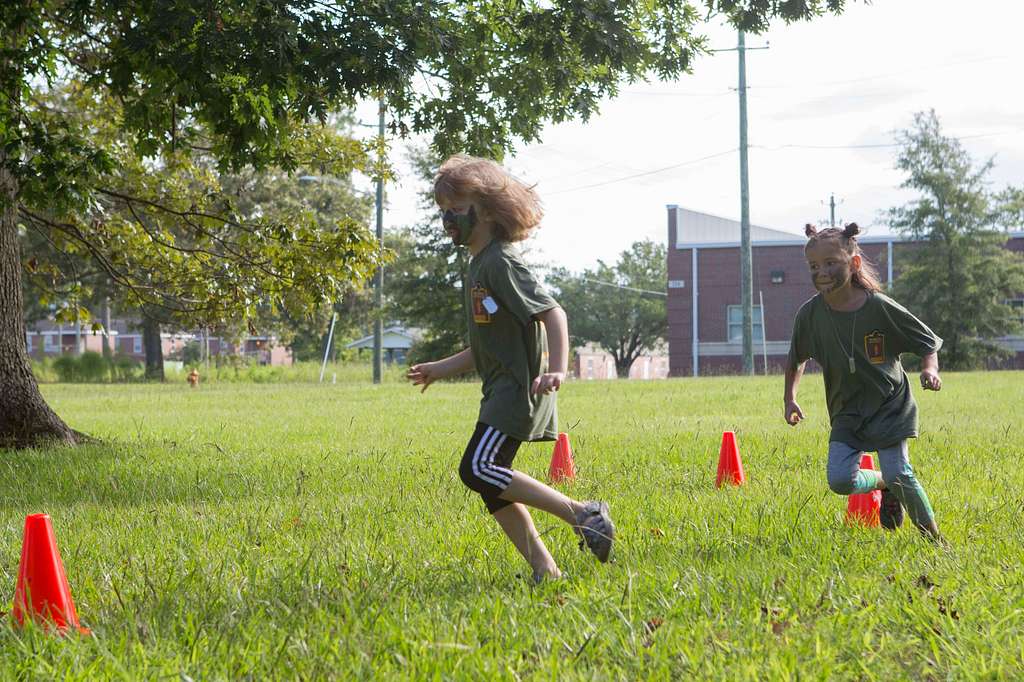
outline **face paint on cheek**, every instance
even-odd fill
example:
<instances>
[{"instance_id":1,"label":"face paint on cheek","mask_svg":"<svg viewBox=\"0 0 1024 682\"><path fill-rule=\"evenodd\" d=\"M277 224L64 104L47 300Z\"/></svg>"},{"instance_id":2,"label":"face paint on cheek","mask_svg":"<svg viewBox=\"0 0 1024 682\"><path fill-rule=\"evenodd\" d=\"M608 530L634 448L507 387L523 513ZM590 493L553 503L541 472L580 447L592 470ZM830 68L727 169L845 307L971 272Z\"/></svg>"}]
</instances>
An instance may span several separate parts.
<instances>
[{"instance_id":1,"label":"face paint on cheek","mask_svg":"<svg viewBox=\"0 0 1024 682\"><path fill-rule=\"evenodd\" d=\"M821 293L829 293L839 289L846 285L851 279L851 274L848 268L844 264L838 263L835 265L824 269L813 276L814 285Z\"/></svg>"},{"instance_id":2,"label":"face paint on cheek","mask_svg":"<svg viewBox=\"0 0 1024 682\"><path fill-rule=\"evenodd\" d=\"M471 206L467 214L458 214L450 209L445 211L442 217L442 223L445 229L450 232L454 232L453 239L454 244L459 246L467 244L473 229L477 222L475 207Z\"/></svg>"}]
</instances>

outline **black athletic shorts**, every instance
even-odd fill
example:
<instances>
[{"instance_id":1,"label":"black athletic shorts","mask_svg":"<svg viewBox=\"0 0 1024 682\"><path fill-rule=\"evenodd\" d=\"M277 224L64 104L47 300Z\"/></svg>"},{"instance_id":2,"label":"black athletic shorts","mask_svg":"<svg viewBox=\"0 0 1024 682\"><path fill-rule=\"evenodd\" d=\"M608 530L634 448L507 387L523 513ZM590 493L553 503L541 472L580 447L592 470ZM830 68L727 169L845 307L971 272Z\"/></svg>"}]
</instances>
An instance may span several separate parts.
<instances>
[{"instance_id":1,"label":"black athletic shorts","mask_svg":"<svg viewBox=\"0 0 1024 682\"><path fill-rule=\"evenodd\" d=\"M512 479L511 464L522 442L503 433L483 423L477 423L476 428L467 446L459 467L460 478L466 486L480 494L488 510L492 514L511 503L498 497L508 486Z\"/></svg>"}]
</instances>

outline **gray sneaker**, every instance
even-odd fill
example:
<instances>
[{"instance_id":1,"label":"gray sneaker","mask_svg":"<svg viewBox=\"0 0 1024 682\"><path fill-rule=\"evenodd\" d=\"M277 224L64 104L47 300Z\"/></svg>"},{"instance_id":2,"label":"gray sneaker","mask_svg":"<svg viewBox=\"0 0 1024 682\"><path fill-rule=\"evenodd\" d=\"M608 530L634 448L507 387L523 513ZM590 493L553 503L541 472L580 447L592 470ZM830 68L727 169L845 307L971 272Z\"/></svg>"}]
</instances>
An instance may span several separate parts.
<instances>
[{"instance_id":1,"label":"gray sneaker","mask_svg":"<svg viewBox=\"0 0 1024 682\"><path fill-rule=\"evenodd\" d=\"M609 508L606 502L591 501L586 503L583 508L576 516L576 530L581 535L580 546L581 550L586 546L603 563L608 561L609 554L613 543L615 530L609 514Z\"/></svg>"}]
</instances>

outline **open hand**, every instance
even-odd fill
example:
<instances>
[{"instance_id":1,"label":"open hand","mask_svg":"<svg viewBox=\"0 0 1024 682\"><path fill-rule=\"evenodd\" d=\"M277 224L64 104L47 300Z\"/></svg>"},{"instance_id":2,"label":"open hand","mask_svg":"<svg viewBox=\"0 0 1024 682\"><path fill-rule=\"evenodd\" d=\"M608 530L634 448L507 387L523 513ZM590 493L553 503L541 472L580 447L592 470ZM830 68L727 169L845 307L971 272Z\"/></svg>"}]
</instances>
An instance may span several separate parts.
<instances>
[{"instance_id":1,"label":"open hand","mask_svg":"<svg viewBox=\"0 0 1024 682\"><path fill-rule=\"evenodd\" d=\"M533 382L532 389L532 394L548 394L558 391L566 376L564 372L550 372L538 376Z\"/></svg>"},{"instance_id":2,"label":"open hand","mask_svg":"<svg viewBox=\"0 0 1024 682\"><path fill-rule=\"evenodd\" d=\"M920 377L921 385L923 389L937 391L941 390L942 382L937 371L930 369L926 369L921 372Z\"/></svg>"},{"instance_id":3,"label":"open hand","mask_svg":"<svg viewBox=\"0 0 1024 682\"><path fill-rule=\"evenodd\" d=\"M795 400L787 400L785 403L784 419L789 425L794 426L799 422L803 420L804 416L800 407Z\"/></svg>"},{"instance_id":4,"label":"open hand","mask_svg":"<svg viewBox=\"0 0 1024 682\"><path fill-rule=\"evenodd\" d=\"M428 386L438 379L444 378L445 374L440 362L429 362L418 364L411 366L406 376L414 385L422 385L421 393L426 390Z\"/></svg>"}]
</instances>

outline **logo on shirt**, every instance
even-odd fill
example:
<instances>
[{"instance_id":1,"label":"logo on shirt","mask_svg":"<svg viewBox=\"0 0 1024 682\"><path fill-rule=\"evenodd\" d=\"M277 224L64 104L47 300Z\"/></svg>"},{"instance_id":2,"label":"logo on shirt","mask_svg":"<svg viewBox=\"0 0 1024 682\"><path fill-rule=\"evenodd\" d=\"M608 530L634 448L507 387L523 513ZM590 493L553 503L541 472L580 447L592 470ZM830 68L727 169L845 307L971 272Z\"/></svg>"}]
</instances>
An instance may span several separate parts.
<instances>
[{"instance_id":1,"label":"logo on shirt","mask_svg":"<svg viewBox=\"0 0 1024 682\"><path fill-rule=\"evenodd\" d=\"M879 330L875 330L865 336L864 341L865 353L872 364L883 364L885 361L885 344L884 346L885 335Z\"/></svg>"},{"instance_id":2,"label":"logo on shirt","mask_svg":"<svg viewBox=\"0 0 1024 682\"><path fill-rule=\"evenodd\" d=\"M471 292L473 319L476 324L490 324L492 315L497 309L488 291L477 281L472 288Z\"/></svg>"}]
</instances>

